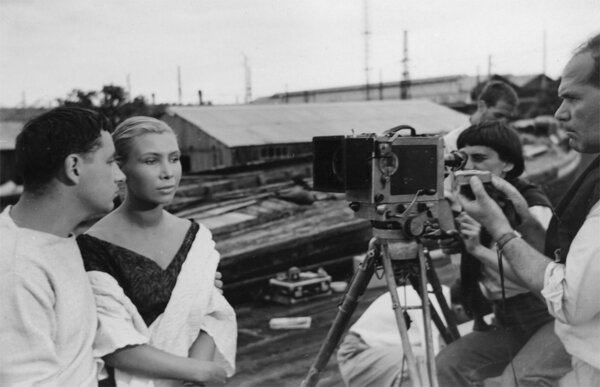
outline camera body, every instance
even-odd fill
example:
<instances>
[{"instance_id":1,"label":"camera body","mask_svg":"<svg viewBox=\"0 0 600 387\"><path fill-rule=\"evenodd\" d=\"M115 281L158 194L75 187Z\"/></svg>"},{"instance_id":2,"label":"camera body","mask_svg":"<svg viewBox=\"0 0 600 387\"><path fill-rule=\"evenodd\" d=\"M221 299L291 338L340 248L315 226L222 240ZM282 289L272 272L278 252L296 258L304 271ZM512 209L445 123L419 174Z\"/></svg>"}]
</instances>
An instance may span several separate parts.
<instances>
[{"instance_id":1,"label":"camera body","mask_svg":"<svg viewBox=\"0 0 600 387\"><path fill-rule=\"evenodd\" d=\"M425 212L435 217L436 206L444 197L444 178L445 166L443 140L441 136L425 135L416 135L414 128L402 125L389 130L379 136L372 133L348 136L325 136L313 138L314 153L313 174L314 189L322 191L344 193L357 216L377 222L400 222ZM400 135L405 128L410 130L409 135Z\"/></svg>"},{"instance_id":2,"label":"camera body","mask_svg":"<svg viewBox=\"0 0 600 387\"><path fill-rule=\"evenodd\" d=\"M313 138L314 154L313 175L315 189L327 192L345 192L347 200L373 204L388 203L402 203L411 202L418 193L417 201L435 201L443 197L444 162L443 151L443 139L439 136L378 136L374 134L362 134L354 136L326 136Z\"/></svg>"}]
</instances>

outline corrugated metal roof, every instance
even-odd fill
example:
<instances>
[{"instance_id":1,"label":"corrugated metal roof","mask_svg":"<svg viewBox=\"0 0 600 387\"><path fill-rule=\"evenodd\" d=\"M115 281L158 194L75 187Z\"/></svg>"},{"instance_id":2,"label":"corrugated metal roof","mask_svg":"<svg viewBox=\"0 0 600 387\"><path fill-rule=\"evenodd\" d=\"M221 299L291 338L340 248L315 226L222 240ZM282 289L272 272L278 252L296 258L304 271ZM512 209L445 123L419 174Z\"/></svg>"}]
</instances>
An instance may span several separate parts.
<instances>
[{"instance_id":1,"label":"corrugated metal roof","mask_svg":"<svg viewBox=\"0 0 600 387\"><path fill-rule=\"evenodd\" d=\"M0 121L0 150L15 150L15 143L17 135L21 132L24 124L22 122L8 121Z\"/></svg>"},{"instance_id":2,"label":"corrugated metal roof","mask_svg":"<svg viewBox=\"0 0 600 387\"><path fill-rule=\"evenodd\" d=\"M366 101L330 103L256 105L199 106L191 107L168 107L167 114L178 116L201 129L227 146L232 147L255 145L310 142L314 136L335 135L350 135L354 129L355 134L364 133L380 133L395 126L403 124L413 126L419 134L433 134L448 131L467 122L467 116L451 109L426 100L385 100L383 101Z\"/></svg>"}]
</instances>

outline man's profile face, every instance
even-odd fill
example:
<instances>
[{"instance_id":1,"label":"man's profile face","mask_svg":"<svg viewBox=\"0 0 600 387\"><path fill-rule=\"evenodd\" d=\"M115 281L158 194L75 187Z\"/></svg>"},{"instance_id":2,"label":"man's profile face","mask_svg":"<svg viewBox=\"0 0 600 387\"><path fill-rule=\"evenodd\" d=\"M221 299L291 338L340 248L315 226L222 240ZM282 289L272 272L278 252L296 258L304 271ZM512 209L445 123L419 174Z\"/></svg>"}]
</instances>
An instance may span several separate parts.
<instances>
[{"instance_id":1,"label":"man's profile face","mask_svg":"<svg viewBox=\"0 0 600 387\"><path fill-rule=\"evenodd\" d=\"M476 112L472 115L470 120L471 124L478 124L482 122L489 121L497 120L503 122L507 122L508 120L513 114L515 107L511 104L500 98L495 105L489 106L483 101L478 101L478 108Z\"/></svg>"},{"instance_id":2,"label":"man's profile face","mask_svg":"<svg viewBox=\"0 0 600 387\"><path fill-rule=\"evenodd\" d=\"M563 100L555 115L566 131L571 147L576 150L583 153L595 153L600 152L600 88L593 86L587 81L594 64L593 58L589 52L584 52L573 57L563 71L558 93Z\"/></svg>"},{"instance_id":3,"label":"man's profile face","mask_svg":"<svg viewBox=\"0 0 600 387\"><path fill-rule=\"evenodd\" d=\"M115 148L110 134L106 131L101 131L100 146L95 150L85 155L79 172L80 176L80 180L78 186L78 196L84 205L86 210L91 214L107 213L113 209L113 200L116 196L118 192L117 182L124 180L124 176L117 165L115 157Z\"/></svg>"}]
</instances>

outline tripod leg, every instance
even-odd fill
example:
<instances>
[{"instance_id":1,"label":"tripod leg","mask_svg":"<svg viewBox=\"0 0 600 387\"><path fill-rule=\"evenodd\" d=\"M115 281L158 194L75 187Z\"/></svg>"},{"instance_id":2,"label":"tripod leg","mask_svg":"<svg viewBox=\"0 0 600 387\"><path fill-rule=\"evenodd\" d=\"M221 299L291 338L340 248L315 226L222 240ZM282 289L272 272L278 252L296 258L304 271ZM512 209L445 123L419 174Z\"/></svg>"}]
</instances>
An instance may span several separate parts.
<instances>
[{"instance_id":1,"label":"tripod leg","mask_svg":"<svg viewBox=\"0 0 600 387\"><path fill-rule=\"evenodd\" d=\"M415 387L423 386L422 380L418 371L416 359L413 353L407 331L408 331L404 317L400 308L400 304L397 289L397 285L394 277L394 273L390 258L388 246L386 241L382 241L381 244L382 254L383 252L382 260L386 281L390 295L399 331L411 381Z\"/></svg>"},{"instance_id":2,"label":"tripod leg","mask_svg":"<svg viewBox=\"0 0 600 387\"><path fill-rule=\"evenodd\" d=\"M443 294L440 282L435 271L431 257L427 249L424 249L424 254L427 260L427 277L432 286L433 291L436 297L439 306L447 324L447 331L450 335L451 339L447 340L444 334L444 338L447 344L460 338L460 334L458 330L455 318L453 313L450 309ZM438 325L438 330L439 328L441 333L442 331Z\"/></svg>"},{"instance_id":3,"label":"tripod leg","mask_svg":"<svg viewBox=\"0 0 600 387\"><path fill-rule=\"evenodd\" d=\"M431 310L429 304L429 300L427 292L427 268L426 261L423 249L423 245L419 243L418 256L419 254L419 261L421 292L420 292L423 303L423 309L424 329L427 359L427 368L429 377L430 385L434 387L438 387L437 374L435 364L435 353L434 355L431 327Z\"/></svg>"},{"instance_id":4,"label":"tripod leg","mask_svg":"<svg viewBox=\"0 0 600 387\"><path fill-rule=\"evenodd\" d=\"M369 244L369 249L365 259L353 277L338 309L339 310L313 364L309 370L305 380L301 384L302 387L313 387L317 385L319 379L320 373L325 367L340 339L352 315L356 308L358 300L363 294L374 272L376 262L379 257L375 244L376 240L374 237Z\"/></svg>"},{"instance_id":5,"label":"tripod leg","mask_svg":"<svg viewBox=\"0 0 600 387\"><path fill-rule=\"evenodd\" d=\"M435 308L429 300L429 304L431 313L431 317L439 332L446 343L450 343L454 340L448 331L444 323L439 314ZM421 296L421 290L419 284L419 280L416 274L407 276L415 291Z\"/></svg>"}]
</instances>

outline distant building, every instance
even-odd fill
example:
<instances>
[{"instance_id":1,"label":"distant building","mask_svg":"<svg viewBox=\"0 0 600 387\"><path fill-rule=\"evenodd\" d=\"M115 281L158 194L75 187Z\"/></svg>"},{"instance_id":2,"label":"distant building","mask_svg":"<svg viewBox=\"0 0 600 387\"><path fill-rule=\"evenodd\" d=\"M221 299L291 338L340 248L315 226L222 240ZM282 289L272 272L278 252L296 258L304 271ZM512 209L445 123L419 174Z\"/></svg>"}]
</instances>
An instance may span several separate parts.
<instances>
[{"instance_id":1,"label":"distant building","mask_svg":"<svg viewBox=\"0 0 600 387\"><path fill-rule=\"evenodd\" d=\"M401 124L412 125L419 134L443 133L467 122L467 116L446 107L424 100L388 100L384 101L365 101L338 103L284 104L170 107L161 119L168 123L177 134L182 154L182 165L185 172L196 172L219 168L239 166L307 156L312 156L312 137L328 135L349 135L353 133L378 133Z\"/></svg>"},{"instance_id":2,"label":"distant building","mask_svg":"<svg viewBox=\"0 0 600 387\"><path fill-rule=\"evenodd\" d=\"M403 81L379 83L373 83L367 88L365 84L349 86L317 89L280 93L254 100L253 104L319 103L376 100L397 100L401 99L403 88L409 88L410 99L426 99L470 115L476 108L475 101L479 92L488 79L464 75L454 75L413 80L407 82ZM501 80L510 84L520 97L521 103L519 110L519 117L533 117L537 115L550 114L555 110L558 82L542 74L532 75L494 75L489 79L496 80Z\"/></svg>"},{"instance_id":3,"label":"distant building","mask_svg":"<svg viewBox=\"0 0 600 387\"><path fill-rule=\"evenodd\" d=\"M477 85L477 78L464 75L455 75L451 76L436 77L413 80L406 82L394 82L374 83L369 85L368 90L365 84L359 85L298 91L275 94L269 97L260 98L253 101L252 104L295 103L345 102L352 101L379 100L396 100L401 99L403 87L409 88L410 99L427 99L433 102L452 107L460 107L471 104L471 90Z\"/></svg>"}]
</instances>

